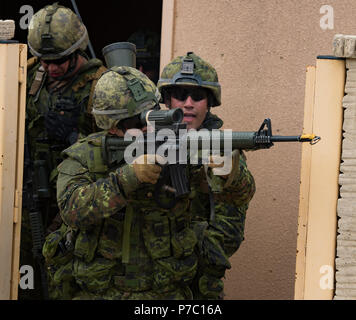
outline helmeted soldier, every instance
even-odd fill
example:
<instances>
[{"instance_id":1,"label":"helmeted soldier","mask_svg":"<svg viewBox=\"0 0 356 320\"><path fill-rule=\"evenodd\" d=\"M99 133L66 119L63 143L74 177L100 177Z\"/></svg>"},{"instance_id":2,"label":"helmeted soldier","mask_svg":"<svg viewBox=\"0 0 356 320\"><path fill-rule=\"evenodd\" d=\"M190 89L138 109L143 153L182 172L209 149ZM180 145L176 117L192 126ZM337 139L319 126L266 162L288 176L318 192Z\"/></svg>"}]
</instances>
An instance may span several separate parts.
<instances>
[{"instance_id":1,"label":"helmeted soldier","mask_svg":"<svg viewBox=\"0 0 356 320\"><path fill-rule=\"evenodd\" d=\"M207 186L207 181L201 170L202 166L188 166L186 171L193 192L180 196L172 208L162 207L153 195L161 172L161 167L153 161L156 156L151 154L140 155L133 163L125 163L124 154L116 156L114 160L109 162L103 143L107 137L115 135L121 137L135 129L142 129L140 114L145 111L156 108L161 97L154 84L146 76L136 69L128 67L113 67L100 78L95 89L93 112L98 126L105 131L89 135L64 151L65 160L58 166L59 174L57 182L57 198L64 224L62 229L53 233L48 237L43 250L48 265L52 271L50 276L55 279L63 278L65 283L74 281L80 288L72 296L76 299L193 299L191 285L197 271L198 260L196 231L191 223L191 213L199 208L192 208L192 200L197 196L196 189ZM240 195L235 195L236 185L243 183L245 190L253 188L248 177L242 176L238 166L228 178L232 181L229 189L231 196L238 199ZM73 235L72 245L65 254L58 250L60 244L69 234ZM200 250L209 250L210 243L202 241L200 245L206 246ZM210 251L209 256L213 260L217 258ZM241 200L247 203L250 199L245 198Z\"/></svg>"},{"instance_id":2,"label":"helmeted soldier","mask_svg":"<svg viewBox=\"0 0 356 320\"><path fill-rule=\"evenodd\" d=\"M85 26L71 10L56 3L47 6L35 13L30 22L28 36L28 45L33 57L28 62L27 101L26 110L26 137L29 147L26 161L32 165L25 168L24 184L35 186L31 196L28 190L24 192L22 233L21 240L21 264L29 264L34 266L37 275L36 264L30 261L32 243L28 211L30 206L29 202L35 200L28 197L36 196L38 208L42 215L43 227L46 234L60 227L61 222L56 201L56 188L57 166L62 160L60 152L81 138L97 130L94 119L91 113L93 92L96 81L106 69L99 59L89 59L85 52L88 42L88 34ZM36 290L29 290L29 298L34 298ZM20 289L20 299L24 292ZM35 289L40 286L36 281Z\"/></svg>"},{"instance_id":3,"label":"helmeted soldier","mask_svg":"<svg viewBox=\"0 0 356 320\"><path fill-rule=\"evenodd\" d=\"M195 299L218 299L223 297L223 278L225 274L225 270L231 268L228 258L236 252L244 238L244 228L246 212L249 202L255 191L254 180L246 165L246 159L242 151L236 150L233 153L233 168L230 175L215 175L208 188L199 188L195 190L198 196L193 199L191 207L192 221L192 226L198 236L199 258L199 265L197 274L191 287ZM218 129L222 127L223 121L211 112L211 108L221 106L221 88L215 68L210 64L192 52L188 52L185 56L179 56L166 65L157 84L162 96L162 100L168 108L181 108L184 113L184 120L187 124L188 129ZM241 181L231 179L236 176L239 171ZM213 160L210 166L214 167Z\"/></svg>"}]
</instances>

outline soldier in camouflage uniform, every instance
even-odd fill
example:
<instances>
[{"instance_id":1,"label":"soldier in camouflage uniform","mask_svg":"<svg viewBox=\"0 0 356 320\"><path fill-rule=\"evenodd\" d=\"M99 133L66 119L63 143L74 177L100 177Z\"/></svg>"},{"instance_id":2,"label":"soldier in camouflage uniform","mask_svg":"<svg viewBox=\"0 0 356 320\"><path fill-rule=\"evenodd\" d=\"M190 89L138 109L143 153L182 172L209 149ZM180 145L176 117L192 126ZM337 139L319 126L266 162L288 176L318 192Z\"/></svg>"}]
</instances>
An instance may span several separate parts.
<instances>
[{"instance_id":1,"label":"soldier in camouflage uniform","mask_svg":"<svg viewBox=\"0 0 356 320\"><path fill-rule=\"evenodd\" d=\"M58 166L57 198L63 220L67 226L48 237L43 250L46 261L51 270L51 276L58 281L60 288L71 287L75 283L81 289L70 296L75 299L192 299L192 283L196 275L199 261L197 253L209 251L206 257L216 260L215 253L210 251L210 242L221 238L220 232L199 230L212 236L205 240L201 238L198 231L200 226L192 223L192 213L198 211L196 199L201 190L208 187L206 176L211 180L215 179L211 169L207 170L207 176L201 165L187 166L187 174L192 190L190 194L180 197L172 209L161 208L153 196L162 167L154 163L147 164L147 159L152 159L155 155L141 155L131 164L126 163L122 154L112 166L107 163L102 143L104 138L112 135L123 136L125 131L134 128L140 129L139 113L156 107L160 99L160 95L154 84L146 76L136 69L128 67L114 67L100 78L95 89L93 112L98 126L105 131L90 135L64 151L65 160ZM228 192L234 200L246 205L252 196L254 187L253 181L247 170L243 158L227 177L229 184L226 189L226 180L216 186L216 193ZM67 250L59 250L61 243L71 238L72 245L67 241ZM251 196L246 198L245 192Z\"/></svg>"},{"instance_id":2,"label":"soldier in camouflage uniform","mask_svg":"<svg viewBox=\"0 0 356 320\"><path fill-rule=\"evenodd\" d=\"M228 258L236 252L244 238L244 228L246 212L249 203L255 191L255 186L253 178L246 165L246 159L242 151L234 150L233 155L233 169L229 176L215 174L210 184L204 187L198 186L194 191L196 195L191 203L190 210L192 217L191 227L196 231L198 242L198 248L199 264L196 276L191 287L193 292L194 299L218 299L223 297L223 278L226 270L231 268ZM184 120L190 129L220 129L224 122L210 112L211 108L221 105L221 89L215 69L208 63L192 52L188 52L187 55L178 57L171 61L164 69L157 85L162 95L162 100L168 108L181 108L184 112Z\"/></svg>"},{"instance_id":3,"label":"soldier in camouflage uniform","mask_svg":"<svg viewBox=\"0 0 356 320\"><path fill-rule=\"evenodd\" d=\"M24 183L30 186L37 182L37 189L42 187L41 193L34 190L34 195L40 197L38 202L42 216L44 231L48 233L57 229L62 224L56 200L56 189L57 165L63 160L59 153L80 138L97 131L94 118L91 114L93 92L96 82L102 73L106 70L101 61L97 59L89 59L84 51L88 44L88 34L86 28L74 13L69 9L54 3L38 11L32 18L29 26L28 41L29 48L34 57L28 61L27 98L26 115L26 139L29 146L29 152L25 161L30 162L33 170L25 166ZM28 264L34 267L36 276L38 276L37 266L32 260L32 245L31 230L28 211L30 205L28 199L33 196L25 189L24 194L22 231L21 240L21 265ZM36 298L40 284L36 280L34 289L26 293L31 298ZM20 289L20 299L25 293Z\"/></svg>"}]
</instances>

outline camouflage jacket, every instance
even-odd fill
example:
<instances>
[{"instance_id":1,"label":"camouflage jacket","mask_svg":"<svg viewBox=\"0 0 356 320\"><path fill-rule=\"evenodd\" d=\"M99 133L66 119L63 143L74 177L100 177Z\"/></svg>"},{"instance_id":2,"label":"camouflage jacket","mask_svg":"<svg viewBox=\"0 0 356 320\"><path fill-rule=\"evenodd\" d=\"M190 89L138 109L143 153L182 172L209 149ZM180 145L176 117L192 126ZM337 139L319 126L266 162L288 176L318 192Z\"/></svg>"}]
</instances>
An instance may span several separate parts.
<instances>
[{"instance_id":1,"label":"camouflage jacket","mask_svg":"<svg viewBox=\"0 0 356 320\"><path fill-rule=\"evenodd\" d=\"M90 100L93 89L92 85L100 76L105 69L101 61L97 59L92 59L82 66L66 85L57 90L53 91L47 89L47 75L38 63L33 66L28 70L27 91L26 121L28 132L30 138L31 154L36 159L40 158L40 153L43 148L47 153L50 145L61 145L61 151L69 146L64 145L62 141L51 141L45 129L44 120L45 113L55 109L55 105L58 99L65 97L73 100L80 110L80 117L78 123L78 131L83 137L96 131L95 121L91 113L91 109ZM64 115L71 116L72 110L67 111L63 111ZM42 148L43 143L48 145ZM55 167L60 163L57 163L53 166Z\"/></svg>"},{"instance_id":2,"label":"camouflage jacket","mask_svg":"<svg viewBox=\"0 0 356 320\"><path fill-rule=\"evenodd\" d=\"M210 221L209 216L211 211L208 196L200 189L201 194L196 198L195 206L208 209L204 210L196 210L197 214L198 220L208 221L210 225L214 227L223 237L222 247L229 258L236 252L244 238L244 230L245 216L249 203L255 192L255 183L252 175L247 168L245 154L240 150L241 155L240 162L240 168L241 180L236 186L222 187L227 180L218 176L214 176L214 182L212 186L215 206L215 221ZM224 122L214 114L208 113L201 127L211 130L214 129L220 129ZM207 214L202 215L203 211ZM237 187L239 189L236 195Z\"/></svg>"},{"instance_id":3,"label":"camouflage jacket","mask_svg":"<svg viewBox=\"0 0 356 320\"><path fill-rule=\"evenodd\" d=\"M101 150L101 141L106 132L96 134L93 134L64 151L65 159L58 168L57 197L63 220L77 235L74 246L73 276L83 292L92 296L104 298L129 299L190 299L194 297L189 287L197 272L199 256L196 247L199 240L193 225L202 216L205 220L206 213L198 214L199 208L195 199L208 188L204 166L188 166L188 175L191 187L189 196L181 197L173 209L161 209L152 197L155 186L147 184L140 184L130 166L123 161L116 168L108 168L103 160ZM238 173L227 190L232 200L246 204L252 197L254 186L249 175L243 171ZM44 249L44 254L49 265L54 260L56 252L56 240L49 238ZM225 181L214 189L217 194L224 193ZM241 197L241 184L244 191L248 190L250 197ZM244 158L241 156L240 165L245 166Z\"/></svg>"},{"instance_id":4,"label":"camouflage jacket","mask_svg":"<svg viewBox=\"0 0 356 320\"><path fill-rule=\"evenodd\" d=\"M46 175L51 195L51 202L55 206L51 209L58 212L55 208L56 202L56 179L57 173L56 166L63 160L60 155L61 151L68 147L67 142L59 141L49 137L45 125L45 115L49 110L53 111L56 103L59 98L70 98L78 107L74 110L63 111L63 114L68 117L72 117L74 113L79 114L78 129L79 137L83 137L97 130L93 116L91 114L91 96L95 83L105 69L101 61L97 59L92 59L82 66L66 85L55 91L49 91L47 88L47 75L41 67L40 63L35 63L29 67L28 73L27 88L26 125L31 161L41 160L45 160Z\"/></svg>"},{"instance_id":5,"label":"camouflage jacket","mask_svg":"<svg viewBox=\"0 0 356 320\"><path fill-rule=\"evenodd\" d=\"M255 192L255 183L252 175L247 168L246 159L242 151L240 151L241 155L239 161L240 172L238 180L237 178L228 186L225 178L218 176L214 176L210 181L210 192L207 185L196 188L196 195L191 203L192 223L192 227L197 235L198 239L199 263L197 274L191 287L193 292L194 299L219 299L223 294L223 283L222 279L225 274L225 270L231 268L229 258L236 252L244 238L244 230L246 213L249 203ZM210 130L215 129L220 129L223 124L222 120L209 112L203 122L202 127ZM214 218L210 219L213 211Z\"/></svg>"}]
</instances>

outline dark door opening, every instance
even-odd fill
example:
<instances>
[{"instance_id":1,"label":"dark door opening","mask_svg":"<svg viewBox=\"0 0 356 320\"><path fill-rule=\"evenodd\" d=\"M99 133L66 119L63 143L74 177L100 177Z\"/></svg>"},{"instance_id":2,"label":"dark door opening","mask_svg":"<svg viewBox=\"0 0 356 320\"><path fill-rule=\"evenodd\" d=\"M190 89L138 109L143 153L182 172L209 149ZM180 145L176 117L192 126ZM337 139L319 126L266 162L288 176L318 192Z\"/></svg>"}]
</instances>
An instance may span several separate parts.
<instances>
[{"instance_id":1,"label":"dark door opening","mask_svg":"<svg viewBox=\"0 0 356 320\"><path fill-rule=\"evenodd\" d=\"M136 0L126 1L112 0L98 1L76 0L76 3L83 21L87 28L89 35L96 57L100 59L104 62L104 58L102 54L102 49L106 46L112 43L129 41L135 43L137 48L137 69L143 63L148 64L148 68L154 68L156 72L155 81L159 71L159 61L161 32L162 10L162 0L144 1ZM44 0L29 1L23 0L16 0L12 1L0 1L0 20L10 19L15 21L16 26L15 39L22 43L27 43L27 29L30 17L36 12L46 5L54 3L56 1ZM58 0L59 4L68 7L74 11L70 0ZM151 46L148 50L152 51L155 59L147 59L147 45L143 48L148 42ZM88 55L90 56L89 50L87 50Z\"/></svg>"}]
</instances>

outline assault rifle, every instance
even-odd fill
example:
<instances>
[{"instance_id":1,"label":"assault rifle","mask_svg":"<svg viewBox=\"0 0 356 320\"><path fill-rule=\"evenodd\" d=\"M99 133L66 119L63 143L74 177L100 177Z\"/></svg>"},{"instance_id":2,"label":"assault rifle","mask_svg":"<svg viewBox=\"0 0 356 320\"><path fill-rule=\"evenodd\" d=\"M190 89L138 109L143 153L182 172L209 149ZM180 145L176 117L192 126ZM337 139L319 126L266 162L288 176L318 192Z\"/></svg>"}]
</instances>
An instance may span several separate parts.
<instances>
[{"instance_id":1,"label":"assault rifle","mask_svg":"<svg viewBox=\"0 0 356 320\"><path fill-rule=\"evenodd\" d=\"M152 110L141 113L141 122L143 126L154 123L154 133L148 133L144 135L136 137L135 141L115 136L107 136L103 137L102 146L102 155L107 164L110 166L118 165L120 161L124 158L123 155L127 147L134 143L141 149L142 154L145 153L157 154L160 148L164 147L166 153L173 152L175 156L172 162L168 156L168 162L163 167L160 178L156 184L155 199L160 206L168 209L175 205L175 200L167 204L163 203L158 199L163 190L172 193L176 198L190 192L189 184L186 174L186 169L187 163L191 163L187 156L182 157L181 149L201 151L208 150L208 152L218 154L225 151L226 147L230 148L230 152L235 149L246 150L255 150L271 148L275 142L308 142L315 145L321 138L314 135L284 136L280 136L272 135L272 127L270 119L265 119L258 131L248 132L225 132L221 130L212 130L186 131L187 126L182 122L184 115L182 109L173 109L169 110ZM164 134L159 135L161 128L166 130ZM166 135L168 128L174 135Z\"/></svg>"},{"instance_id":2,"label":"assault rifle","mask_svg":"<svg viewBox=\"0 0 356 320\"><path fill-rule=\"evenodd\" d=\"M25 135L24 156L24 170L23 203L23 207L29 211L29 220L31 228L33 246L32 250L34 259L40 269L42 290L43 299L49 300L47 275L45 268L44 259L42 253L42 248L45 240L42 217L40 206L41 198L49 198L48 188L46 186L47 173L45 167L46 161L42 160L32 161L28 139L27 130Z\"/></svg>"}]
</instances>

